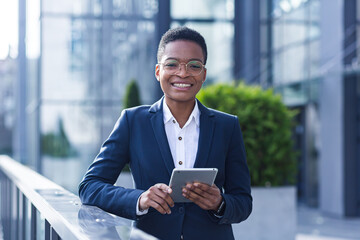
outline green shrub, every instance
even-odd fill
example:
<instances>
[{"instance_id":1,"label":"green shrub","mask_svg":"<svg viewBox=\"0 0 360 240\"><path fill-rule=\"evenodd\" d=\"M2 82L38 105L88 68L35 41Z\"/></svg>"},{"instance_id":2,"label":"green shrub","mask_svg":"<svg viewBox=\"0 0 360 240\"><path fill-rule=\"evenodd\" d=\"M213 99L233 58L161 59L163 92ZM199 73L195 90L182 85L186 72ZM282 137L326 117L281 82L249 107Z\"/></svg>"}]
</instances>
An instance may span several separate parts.
<instances>
[{"instance_id":1,"label":"green shrub","mask_svg":"<svg viewBox=\"0 0 360 240\"><path fill-rule=\"evenodd\" d=\"M128 84L126 90L125 96L124 99L124 108L129 108L141 105L140 97L139 93L139 89L136 81L134 80L136 79L132 79Z\"/></svg>"},{"instance_id":2,"label":"green shrub","mask_svg":"<svg viewBox=\"0 0 360 240\"><path fill-rule=\"evenodd\" d=\"M53 132L47 133L41 136L41 144L42 154L55 157L62 158L67 158L77 156L78 154L75 148L71 146L71 144L68 138L64 128L63 120L59 117L58 124L58 128L57 132Z\"/></svg>"},{"instance_id":3,"label":"green shrub","mask_svg":"<svg viewBox=\"0 0 360 240\"><path fill-rule=\"evenodd\" d=\"M280 95L275 95L272 89L264 90L257 86L247 86L242 83L238 85L220 84L209 86L201 90L197 96L202 103L209 107L238 116L243 135L247 156L247 160L251 176L252 186L269 186L290 185L295 183L297 163L296 162L296 153L293 147L292 131L293 123L293 118L296 113L285 106L282 102Z\"/></svg>"}]
</instances>

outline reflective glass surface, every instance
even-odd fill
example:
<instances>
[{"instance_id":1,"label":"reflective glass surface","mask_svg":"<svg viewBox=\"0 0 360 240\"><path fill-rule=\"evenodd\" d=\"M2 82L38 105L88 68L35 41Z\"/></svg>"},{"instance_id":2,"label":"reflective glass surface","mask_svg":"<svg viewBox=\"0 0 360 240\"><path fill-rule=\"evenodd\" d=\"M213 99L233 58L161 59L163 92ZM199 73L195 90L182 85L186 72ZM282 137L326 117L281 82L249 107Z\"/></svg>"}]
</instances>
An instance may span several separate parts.
<instances>
[{"instance_id":1,"label":"reflective glass surface","mask_svg":"<svg viewBox=\"0 0 360 240\"><path fill-rule=\"evenodd\" d=\"M42 120L41 138L43 174L51 180L61 185L72 192L77 192L77 186L88 167L97 154L102 143L110 133L121 111L121 106L110 106L89 104L71 103L68 104L64 102L63 104L44 104L42 108Z\"/></svg>"},{"instance_id":2,"label":"reflective glass surface","mask_svg":"<svg viewBox=\"0 0 360 240\"><path fill-rule=\"evenodd\" d=\"M303 1L280 1L274 1L274 10L272 14L273 21L272 28L271 46L272 62L272 82L277 91L282 93L285 102L290 105L299 104L305 104L308 100L313 100L316 93L312 84L319 75L319 19L319 0ZM266 24L262 32L266 34ZM265 65L268 62L262 61Z\"/></svg>"},{"instance_id":3,"label":"reflective glass surface","mask_svg":"<svg viewBox=\"0 0 360 240\"><path fill-rule=\"evenodd\" d=\"M121 111L127 83L134 78L138 83L142 104L152 103L158 86L154 73L156 58L155 24L151 19L157 11L157 0L141 0L131 1L125 0L103 1L70 1L66 0L58 4L51 0L45 0L43 5L41 23L42 21L41 82L40 130L41 148L41 158L42 170L45 176L73 192L77 192L77 186L86 170L98 152L102 143L110 133Z\"/></svg>"},{"instance_id":4,"label":"reflective glass surface","mask_svg":"<svg viewBox=\"0 0 360 240\"><path fill-rule=\"evenodd\" d=\"M207 47L208 51L208 57L206 65L207 73L206 80L204 84L209 84L217 82L229 82L233 80L233 73L232 69L233 65L233 56L232 45L234 34L233 27L232 23L224 22L207 23L203 23L187 22L186 25L187 26L195 29L203 35L206 40ZM178 22L174 22L172 27L178 26Z\"/></svg>"},{"instance_id":5,"label":"reflective glass surface","mask_svg":"<svg viewBox=\"0 0 360 240\"><path fill-rule=\"evenodd\" d=\"M176 19L177 18L198 18L203 19L210 18L233 19L234 15L234 0L195 0L197 1L191 0L171 0L171 16Z\"/></svg>"}]
</instances>

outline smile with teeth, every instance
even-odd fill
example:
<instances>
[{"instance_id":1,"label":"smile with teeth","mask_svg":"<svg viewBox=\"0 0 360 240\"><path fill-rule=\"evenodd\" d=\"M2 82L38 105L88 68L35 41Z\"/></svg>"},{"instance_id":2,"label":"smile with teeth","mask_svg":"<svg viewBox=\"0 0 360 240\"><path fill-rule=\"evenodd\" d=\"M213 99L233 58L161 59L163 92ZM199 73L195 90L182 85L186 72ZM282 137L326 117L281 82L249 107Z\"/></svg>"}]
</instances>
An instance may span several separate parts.
<instances>
[{"instance_id":1,"label":"smile with teeth","mask_svg":"<svg viewBox=\"0 0 360 240\"><path fill-rule=\"evenodd\" d=\"M191 84L181 83L173 83L172 85L176 87L182 88L186 88L191 86Z\"/></svg>"}]
</instances>

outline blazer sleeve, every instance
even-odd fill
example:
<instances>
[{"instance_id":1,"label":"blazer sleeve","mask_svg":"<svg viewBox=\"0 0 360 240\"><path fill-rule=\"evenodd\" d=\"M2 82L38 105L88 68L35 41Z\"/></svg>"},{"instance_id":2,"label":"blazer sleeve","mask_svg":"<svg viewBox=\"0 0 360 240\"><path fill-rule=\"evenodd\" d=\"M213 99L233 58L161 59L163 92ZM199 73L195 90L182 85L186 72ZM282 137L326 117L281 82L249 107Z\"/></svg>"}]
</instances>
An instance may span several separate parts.
<instances>
[{"instance_id":1,"label":"blazer sleeve","mask_svg":"<svg viewBox=\"0 0 360 240\"><path fill-rule=\"evenodd\" d=\"M250 175L246 160L246 153L238 119L235 115L234 120L233 129L228 152L226 160L225 173L224 193L223 195L226 205L223 217L219 219L219 224L223 224L238 223L247 219L252 210L252 200L250 184Z\"/></svg>"},{"instance_id":2,"label":"blazer sleeve","mask_svg":"<svg viewBox=\"0 0 360 240\"><path fill-rule=\"evenodd\" d=\"M100 152L90 166L79 186L79 196L83 204L92 205L96 206L106 211L117 215L123 217L131 219L136 219L136 206L137 200L143 191L136 189L128 189L114 185L119 175L125 164L129 162L129 147L130 131L127 113L125 109L116 123L112 132L101 148Z\"/></svg>"}]
</instances>

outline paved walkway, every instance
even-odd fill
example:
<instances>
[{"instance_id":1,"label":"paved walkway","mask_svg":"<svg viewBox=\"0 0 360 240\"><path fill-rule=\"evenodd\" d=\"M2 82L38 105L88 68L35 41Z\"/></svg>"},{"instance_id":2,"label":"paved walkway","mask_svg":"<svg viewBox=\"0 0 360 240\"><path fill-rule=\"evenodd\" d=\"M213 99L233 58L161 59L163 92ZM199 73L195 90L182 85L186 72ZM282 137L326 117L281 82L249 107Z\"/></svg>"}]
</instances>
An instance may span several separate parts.
<instances>
[{"instance_id":1,"label":"paved walkway","mask_svg":"<svg viewBox=\"0 0 360 240\"><path fill-rule=\"evenodd\" d=\"M310 208L300 205L297 209L297 231L296 240L360 240L360 218L339 218L330 216L323 214L317 209Z\"/></svg>"}]
</instances>

